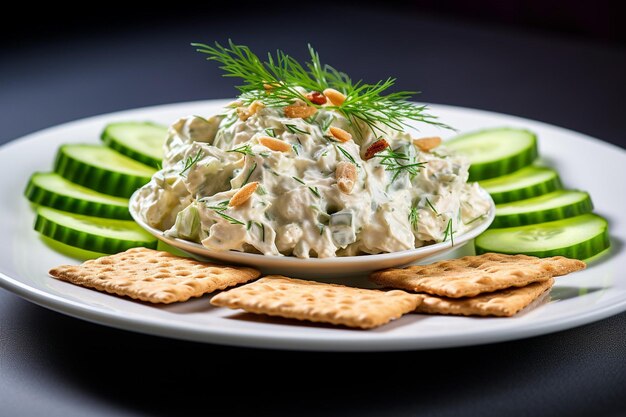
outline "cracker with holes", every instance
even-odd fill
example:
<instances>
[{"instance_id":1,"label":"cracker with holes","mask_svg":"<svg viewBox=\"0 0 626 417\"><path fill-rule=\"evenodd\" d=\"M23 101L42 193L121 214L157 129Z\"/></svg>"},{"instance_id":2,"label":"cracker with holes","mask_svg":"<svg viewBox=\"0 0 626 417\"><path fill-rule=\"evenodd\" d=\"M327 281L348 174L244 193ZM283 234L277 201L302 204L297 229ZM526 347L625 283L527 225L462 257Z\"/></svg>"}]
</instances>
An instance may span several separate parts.
<instances>
[{"instance_id":1,"label":"cracker with holes","mask_svg":"<svg viewBox=\"0 0 626 417\"><path fill-rule=\"evenodd\" d=\"M461 258L441 261L428 265L412 266L401 269L390 269L372 273L371 281L383 286L453 298L475 296L482 293L492 292L511 287L522 287L534 282L546 281L553 277L567 274L585 268L584 262L559 256L547 258L540 258L523 255L512 255L489 253L477 256L468 256Z\"/></svg>"},{"instance_id":2,"label":"cracker with holes","mask_svg":"<svg viewBox=\"0 0 626 417\"><path fill-rule=\"evenodd\" d=\"M55 278L102 291L154 303L162 303L166 304L185 301L193 297L198 297L211 292L253 280L259 276L260 272L251 268L226 266L202 262L191 259L178 257L166 252L143 248L133 248L121 253L87 261L78 266L65 265L50 269L49 274Z\"/></svg>"},{"instance_id":3,"label":"cracker with holes","mask_svg":"<svg viewBox=\"0 0 626 417\"><path fill-rule=\"evenodd\" d=\"M248 312L316 322L322 322L365 329L377 327L414 310L421 300L419 296L398 290L386 291L363 289L289 278L275 275L266 277L249 284L223 292L213 297L211 301L213 305L227 307L234 309L242 309Z\"/></svg>"},{"instance_id":4,"label":"cracker with holes","mask_svg":"<svg viewBox=\"0 0 626 417\"><path fill-rule=\"evenodd\" d=\"M551 278L545 281L535 282L523 287L514 287L494 292L480 294L474 297L454 298L441 297L425 294L419 294L422 299L422 301L415 311L417 313L474 316L488 316L509 317L514 315L548 293L555 280Z\"/></svg>"}]
</instances>

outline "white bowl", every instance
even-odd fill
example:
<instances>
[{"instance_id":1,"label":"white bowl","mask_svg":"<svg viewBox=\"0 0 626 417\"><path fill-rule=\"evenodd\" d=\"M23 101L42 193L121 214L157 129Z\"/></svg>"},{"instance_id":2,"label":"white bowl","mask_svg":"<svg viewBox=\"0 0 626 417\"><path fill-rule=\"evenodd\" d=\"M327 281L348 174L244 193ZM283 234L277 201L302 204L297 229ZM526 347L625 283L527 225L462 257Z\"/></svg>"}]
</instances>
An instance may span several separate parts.
<instances>
[{"instance_id":1,"label":"white bowl","mask_svg":"<svg viewBox=\"0 0 626 417\"><path fill-rule=\"evenodd\" d=\"M137 224L160 240L183 251L206 259L235 264L247 265L259 269L265 274L278 274L306 278L318 278L322 276L329 278L346 277L367 274L373 271L387 268L404 266L417 261L426 261L431 258L441 255L461 247L487 229L494 219L495 215L495 204L487 192L481 189L481 193L490 203L490 208L487 216L472 228L464 233L454 237L454 245L449 241L434 244L414 249L382 254L352 256L328 258L298 258L290 256L272 256L228 250L224 251L219 251L208 249L198 243L165 236L163 231L149 226L134 208L139 193L135 192L130 198L129 207L130 213Z\"/></svg>"}]
</instances>

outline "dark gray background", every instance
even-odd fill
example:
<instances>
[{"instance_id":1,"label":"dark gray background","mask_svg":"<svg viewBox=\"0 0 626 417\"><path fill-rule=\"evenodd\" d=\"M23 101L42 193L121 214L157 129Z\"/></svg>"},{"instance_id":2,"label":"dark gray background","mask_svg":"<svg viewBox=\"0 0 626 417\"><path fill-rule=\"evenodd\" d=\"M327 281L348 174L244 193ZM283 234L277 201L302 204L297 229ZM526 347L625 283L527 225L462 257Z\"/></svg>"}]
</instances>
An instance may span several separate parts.
<instances>
[{"instance_id":1,"label":"dark gray background","mask_svg":"<svg viewBox=\"0 0 626 417\"><path fill-rule=\"evenodd\" d=\"M233 96L232 82L222 80L216 67L193 52L189 42L223 40L229 37L260 52L279 48L304 59L308 41L320 51L323 60L357 77L371 82L392 75L398 77L398 88L424 91L419 100L485 109L522 116L570 128L625 147L626 47L608 28L613 15L591 15L587 31L565 27L559 32L542 23L523 25L503 13L481 20L399 5L382 5L369 4L341 6L313 3L306 13L271 7L204 9L199 18L188 5L169 20L147 9L140 20L115 18L117 11L107 10L110 21L66 18L5 32L0 43L0 144L45 127L87 116L146 105ZM569 331L524 340L469 348L396 353L356 354L283 352L213 346L140 335L95 325L54 313L0 290L0 416L306 415L483 416L626 415L626 313Z\"/></svg>"}]
</instances>

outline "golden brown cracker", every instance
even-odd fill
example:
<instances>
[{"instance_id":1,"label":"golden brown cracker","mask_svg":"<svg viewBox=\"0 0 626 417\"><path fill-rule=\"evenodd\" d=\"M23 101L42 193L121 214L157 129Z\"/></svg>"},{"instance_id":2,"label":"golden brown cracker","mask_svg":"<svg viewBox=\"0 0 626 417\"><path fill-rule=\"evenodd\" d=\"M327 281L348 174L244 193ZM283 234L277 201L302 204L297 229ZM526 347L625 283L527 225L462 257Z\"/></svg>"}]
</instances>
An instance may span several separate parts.
<instances>
[{"instance_id":1,"label":"golden brown cracker","mask_svg":"<svg viewBox=\"0 0 626 417\"><path fill-rule=\"evenodd\" d=\"M422 302L414 312L418 313L474 316L492 316L509 317L516 314L534 301L551 288L554 282L553 278L547 279L549 280L532 283L524 287L514 287L490 293L485 293L474 297L464 298L450 298L434 296L426 294L419 294L422 298Z\"/></svg>"},{"instance_id":2,"label":"golden brown cracker","mask_svg":"<svg viewBox=\"0 0 626 417\"><path fill-rule=\"evenodd\" d=\"M53 277L76 284L115 294L153 303L169 303L182 301L234 285L247 282L258 277L261 273L251 268L226 266L202 262L187 258L178 257L166 252L143 248L133 248L121 253L87 261L78 266L64 265L52 269L48 272Z\"/></svg>"},{"instance_id":3,"label":"golden brown cracker","mask_svg":"<svg viewBox=\"0 0 626 417\"><path fill-rule=\"evenodd\" d=\"M389 269L373 273L370 280L384 286L454 298L461 297L469 297L510 287L521 287L537 281L545 281L552 277L563 275L585 268L584 262L559 256L548 258L540 258L523 255L512 255L488 253L477 256L467 256L462 258L441 261L428 265L411 266L403 269Z\"/></svg>"},{"instance_id":4,"label":"golden brown cracker","mask_svg":"<svg viewBox=\"0 0 626 417\"><path fill-rule=\"evenodd\" d=\"M387 291L363 289L296 279L276 275L263 278L255 282L223 292L213 297L211 301L213 305L245 310L252 313L263 314L316 322L322 322L366 329L379 326L414 310L420 301L420 296L397 290Z\"/></svg>"}]
</instances>

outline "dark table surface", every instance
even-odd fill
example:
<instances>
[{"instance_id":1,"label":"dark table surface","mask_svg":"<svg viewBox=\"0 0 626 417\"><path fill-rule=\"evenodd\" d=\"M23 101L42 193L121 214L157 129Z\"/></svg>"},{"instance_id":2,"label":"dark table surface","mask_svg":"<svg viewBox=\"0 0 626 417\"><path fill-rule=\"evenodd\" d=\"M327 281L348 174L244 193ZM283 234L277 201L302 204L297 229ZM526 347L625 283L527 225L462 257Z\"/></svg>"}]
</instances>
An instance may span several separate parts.
<instances>
[{"instance_id":1,"label":"dark table surface","mask_svg":"<svg viewBox=\"0 0 626 417\"><path fill-rule=\"evenodd\" d=\"M284 352L214 346L136 334L92 324L47 310L0 289L0 416L298 415L554 416L594 415L599 416L626 415L626 313L581 327L531 339L474 347L412 352L351 354ZM235 40L261 52L280 48L304 59L306 42L311 42L322 54L323 60L359 78L374 81L391 75L398 76L398 88L424 91L419 100L492 110L535 119L579 131L626 148L623 122L626 92L626 47L578 38L493 25L488 26L437 16L367 6L350 8L335 6L331 15L313 22L275 13L245 14L238 21L212 16L159 21L137 28L112 25L105 30L86 30L82 36L49 36L43 45L28 39L16 39L0 50L0 144L45 127L87 116L146 105L234 96L230 81L222 81L214 64L205 63L188 45L191 41Z\"/></svg>"}]
</instances>

